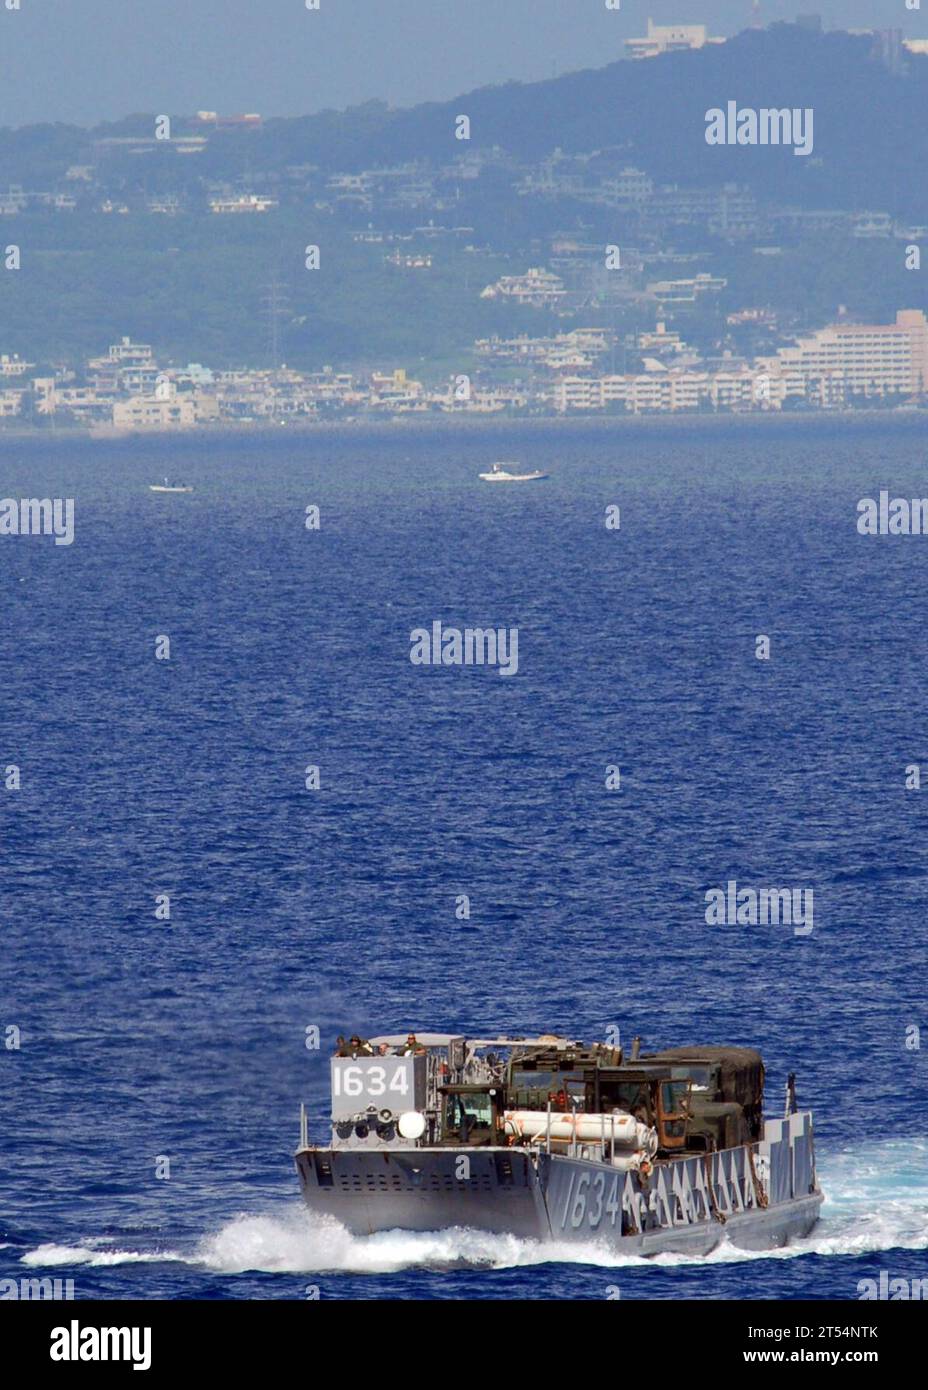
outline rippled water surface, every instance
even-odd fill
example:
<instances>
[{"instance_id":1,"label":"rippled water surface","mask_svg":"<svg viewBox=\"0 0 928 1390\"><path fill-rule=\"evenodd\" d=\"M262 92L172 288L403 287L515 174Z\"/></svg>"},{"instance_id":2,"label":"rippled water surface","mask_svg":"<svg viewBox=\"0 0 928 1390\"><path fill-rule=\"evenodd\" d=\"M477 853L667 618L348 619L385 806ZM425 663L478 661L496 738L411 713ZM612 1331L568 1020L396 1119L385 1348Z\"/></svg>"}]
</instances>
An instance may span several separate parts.
<instances>
[{"instance_id":1,"label":"rippled water surface","mask_svg":"<svg viewBox=\"0 0 928 1390\"><path fill-rule=\"evenodd\" d=\"M925 1053L906 1049L906 1028L925 1025L926 801L905 787L905 767L928 761L925 689L927 537L859 537L856 502L884 487L910 497L925 492L921 438L895 429L852 434L736 429L669 434L396 435L188 445L1 444L0 494L75 497L76 541L68 548L42 538L0 538L0 765L21 767L22 790L0 792L0 1026L21 1028L21 1047L0 1053L0 1278L39 1272L74 1278L76 1297L301 1297L315 1283L324 1297L600 1297L617 1283L624 1297L856 1297L856 1282L882 1268L909 1278L928 1274ZM800 1100L814 1109L826 1209L811 1238L786 1252L750 1259L724 1248L708 1260L633 1260L458 1231L358 1239L312 1221L300 1206L292 1160L301 1098L322 1137L328 1058L303 1046L314 1023L328 1044L337 1032L547 1030L599 1037L610 1023L656 1047L697 1040L759 1046L768 1065L768 1109L778 1113L786 1071L797 1070ZM433 623L519 627L519 673L411 665L410 629ZM705 891L727 884L813 888L814 928L706 926ZM551 470L545 483L488 488L475 475L496 456ZM166 470L195 485L189 497L148 493ZM170 894L171 923L154 918L157 894ZM304 529L306 505L321 507L321 530ZM171 661L154 660L157 636L170 636ZM754 659L757 635L771 637L771 660ZM622 507L618 532L603 524L609 503ZM621 790L605 789L607 766L621 768ZM305 790L308 765L320 767L321 789ZM455 917L457 895L470 896L470 920ZM170 1158L170 1180L155 1177L158 1156Z\"/></svg>"}]
</instances>

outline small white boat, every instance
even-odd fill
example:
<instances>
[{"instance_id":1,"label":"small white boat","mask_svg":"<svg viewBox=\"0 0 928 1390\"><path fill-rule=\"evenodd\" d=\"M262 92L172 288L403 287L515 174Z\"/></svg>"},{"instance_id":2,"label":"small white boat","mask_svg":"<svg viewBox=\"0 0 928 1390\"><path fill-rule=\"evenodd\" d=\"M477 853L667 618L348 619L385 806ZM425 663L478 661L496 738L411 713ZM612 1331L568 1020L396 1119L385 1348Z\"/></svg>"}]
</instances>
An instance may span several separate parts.
<instances>
[{"instance_id":1,"label":"small white boat","mask_svg":"<svg viewBox=\"0 0 928 1390\"><path fill-rule=\"evenodd\" d=\"M547 478L548 474L539 470L524 472L512 471L517 469L521 466L517 463L497 462L492 465L491 471L479 474L479 479L490 482L525 482Z\"/></svg>"},{"instance_id":2,"label":"small white boat","mask_svg":"<svg viewBox=\"0 0 928 1390\"><path fill-rule=\"evenodd\" d=\"M158 493L191 493L193 490L192 486L179 483L170 483L166 477L162 484L157 484L149 485L149 490Z\"/></svg>"}]
</instances>

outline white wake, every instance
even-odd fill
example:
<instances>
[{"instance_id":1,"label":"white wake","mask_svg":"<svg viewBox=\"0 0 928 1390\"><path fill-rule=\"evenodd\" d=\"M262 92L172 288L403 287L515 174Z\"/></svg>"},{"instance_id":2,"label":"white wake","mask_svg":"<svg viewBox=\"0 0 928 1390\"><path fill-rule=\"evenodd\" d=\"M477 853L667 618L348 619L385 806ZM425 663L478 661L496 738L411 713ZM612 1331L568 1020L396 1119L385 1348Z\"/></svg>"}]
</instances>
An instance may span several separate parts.
<instances>
[{"instance_id":1,"label":"white wake","mask_svg":"<svg viewBox=\"0 0 928 1390\"><path fill-rule=\"evenodd\" d=\"M808 1237L774 1252L742 1252L724 1243L706 1258L665 1254L647 1258L617 1254L596 1243L539 1242L459 1228L423 1233L388 1231L365 1237L354 1237L336 1222L313 1216L297 1200L287 1212L271 1215L241 1214L202 1238L191 1251L117 1249L112 1241L90 1238L78 1245L42 1245L22 1258L29 1266L113 1266L126 1263L178 1261L229 1276L250 1271L306 1274L332 1272L387 1274L410 1268L447 1269L465 1267L500 1269L549 1263L585 1264L611 1268L632 1264L645 1266L792 1258L812 1253L829 1256L856 1256L894 1248L912 1250L928 1248L928 1140L892 1140L863 1151L852 1149L820 1157L819 1176L826 1198L819 1224Z\"/></svg>"}]
</instances>

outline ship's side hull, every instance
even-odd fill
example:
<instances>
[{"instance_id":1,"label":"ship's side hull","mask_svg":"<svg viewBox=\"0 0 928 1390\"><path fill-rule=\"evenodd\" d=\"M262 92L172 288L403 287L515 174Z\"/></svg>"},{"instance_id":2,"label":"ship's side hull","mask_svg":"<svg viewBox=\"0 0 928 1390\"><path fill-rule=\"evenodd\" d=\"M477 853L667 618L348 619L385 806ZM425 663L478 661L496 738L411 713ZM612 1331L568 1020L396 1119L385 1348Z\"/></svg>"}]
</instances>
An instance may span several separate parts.
<instances>
[{"instance_id":1,"label":"ship's side hull","mask_svg":"<svg viewBox=\"0 0 928 1390\"><path fill-rule=\"evenodd\" d=\"M723 1239L742 1249L758 1251L781 1247L809 1233L816 1223L823 1198L818 1191L763 1206L754 1191L744 1202L732 1184L721 1204L722 1190L710 1194L709 1183L689 1184L694 1169L701 1178L704 1160L687 1160L656 1167L652 1180L645 1188L629 1174L614 1175L598 1164L564 1158L541 1158L551 1164L545 1184L550 1237L556 1241L602 1243L623 1253L643 1255L671 1252L700 1256L710 1253ZM733 1150L729 1157L736 1165L743 1150Z\"/></svg>"},{"instance_id":2,"label":"ship's side hull","mask_svg":"<svg viewBox=\"0 0 928 1390\"><path fill-rule=\"evenodd\" d=\"M815 1224L823 1197L815 1186L810 1124L787 1127L779 1126L763 1144L658 1163L649 1179L591 1160L514 1148L448 1149L301 1149L296 1157L304 1198L312 1211L333 1217L357 1235L392 1229L428 1231L457 1226L543 1241L602 1244L625 1253L645 1255L668 1251L704 1256L724 1239L750 1251L776 1248L807 1234Z\"/></svg>"}]
</instances>

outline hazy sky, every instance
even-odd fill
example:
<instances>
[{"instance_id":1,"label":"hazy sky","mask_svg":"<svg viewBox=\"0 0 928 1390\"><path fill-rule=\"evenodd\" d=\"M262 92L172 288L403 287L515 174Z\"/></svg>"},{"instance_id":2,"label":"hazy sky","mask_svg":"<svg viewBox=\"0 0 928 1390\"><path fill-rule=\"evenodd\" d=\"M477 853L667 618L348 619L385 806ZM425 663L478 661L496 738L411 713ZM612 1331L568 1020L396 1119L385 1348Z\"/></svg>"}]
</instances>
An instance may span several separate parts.
<instances>
[{"instance_id":1,"label":"hazy sky","mask_svg":"<svg viewBox=\"0 0 928 1390\"><path fill-rule=\"evenodd\" d=\"M707 22L716 33L730 35L751 23L751 0L622 0L620 12L605 9L605 0L320 0L320 11L307 11L304 0L19 0L19 10L6 9L17 0L0 0L0 126L52 120L89 124L139 111L182 115L199 109L291 116L379 97L397 105L450 97L478 85L509 79L530 80L577 68L600 66L623 55L623 38L645 32L649 14L656 22ZM906 9L906 0L760 0L763 20L794 19L797 12L819 12L828 27L900 27L909 35L928 36L928 0L917 14Z\"/></svg>"}]
</instances>

